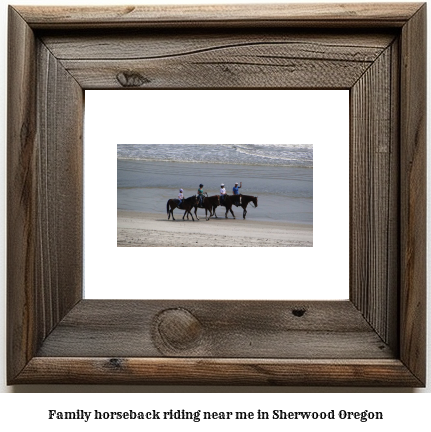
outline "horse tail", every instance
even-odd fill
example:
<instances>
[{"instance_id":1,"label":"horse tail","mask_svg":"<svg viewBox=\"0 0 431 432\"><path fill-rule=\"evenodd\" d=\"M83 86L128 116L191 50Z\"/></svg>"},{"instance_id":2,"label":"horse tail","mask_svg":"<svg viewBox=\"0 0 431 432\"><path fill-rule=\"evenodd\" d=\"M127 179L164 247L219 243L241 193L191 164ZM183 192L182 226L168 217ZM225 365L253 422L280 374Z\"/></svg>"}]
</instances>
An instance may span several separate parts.
<instances>
[{"instance_id":1,"label":"horse tail","mask_svg":"<svg viewBox=\"0 0 431 432\"><path fill-rule=\"evenodd\" d=\"M167 203L166 207L167 211L167 214L169 214L169 204L170 200L168 200Z\"/></svg>"}]
</instances>

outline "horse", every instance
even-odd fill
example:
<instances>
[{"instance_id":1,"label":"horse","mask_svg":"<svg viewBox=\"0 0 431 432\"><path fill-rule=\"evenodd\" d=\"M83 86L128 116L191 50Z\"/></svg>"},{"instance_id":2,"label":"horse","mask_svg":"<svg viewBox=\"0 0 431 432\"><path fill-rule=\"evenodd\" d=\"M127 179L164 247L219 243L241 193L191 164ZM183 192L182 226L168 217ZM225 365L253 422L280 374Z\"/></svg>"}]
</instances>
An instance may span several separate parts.
<instances>
[{"instance_id":1,"label":"horse","mask_svg":"<svg viewBox=\"0 0 431 432\"><path fill-rule=\"evenodd\" d=\"M215 210L218 205L226 207L225 218L228 218L227 213L228 215L228 211L230 211L234 219L236 219L235 215L232 210L232 205L236 204L236 203L239 199L239 203L241 203L241 196L243 195L224 195L224 199L220 198L220 200L219 204L215 205L213 205L213 213L216 218L218 218L216 214Z\"/></svg>"},{"instance_id":2,"label":"horse","mask_svg":"<svg viewBox=\"0 0 431 432\"><path fill-rule=\"evenodd\" d=\"M246 209L249 203L250 203L256 208L258 205L258 197L247 195L242 195L241 193L241 200L240 205L243 209L243 219L246 219L247 210Z\"/></svg>"},{"instance_id":3,"label":"horse","mask_svg":"<svg viewBox=\"0 0 431 432\"><path fill-rule=\"evenodd\" d=\"M194 212L197 220L199 220L198 216L197 215L197 208L203 208L205 209L206 219L207 221L212 215L212 210L213 206L217 206L220 205L220 197L219 195L209 196L203 197L202 204L202 206L200 203L198 198L198 204L194 206L195 210ZM207 214L208 210L210 214L208 218Z\"/></svg>"},{"instance_id":4,"label":"horse","mask_svg":"<svg viewBox=\"0 0 431 432\"><path fill-rule=\"evenodd\" d=\"M247 210L246 209L249 203L253 203L251 204L255 207L259 206L258 205L258 197L247 195L239 194L241 195L226 195L223 204L221 201L220 205L225 207L226 209L225 217L227 218L228 211L230 211L235 219L236 218L232 210L232 205L241 206L243 209L243 218L246 219ZM213 209L214 216L217 218L215 211L216 206L214 206Z\"/></svg>"},{"instance_id":5,"label":"horse","mask_svg":"<svg viewBox=\"0 0 431 432\"><path fill-rule=\"evenodd\" d=\"M183 221L185 216L187 213L187 219L189 213L192 217L193 222L194 220L193 216L191 212L191 211L194 206L197 205L198 199L196 195L193 196L185 199L184 199L181 204L181 209L185 210L185 212L183 216ZM173 210L178 207L179 201L178 199L170 199L167 202L167 206L166 206L168 217L168 221L170 218L171 213L172 215L172 219L175 220L173 213Z\"/></svg>"}]
</instances>

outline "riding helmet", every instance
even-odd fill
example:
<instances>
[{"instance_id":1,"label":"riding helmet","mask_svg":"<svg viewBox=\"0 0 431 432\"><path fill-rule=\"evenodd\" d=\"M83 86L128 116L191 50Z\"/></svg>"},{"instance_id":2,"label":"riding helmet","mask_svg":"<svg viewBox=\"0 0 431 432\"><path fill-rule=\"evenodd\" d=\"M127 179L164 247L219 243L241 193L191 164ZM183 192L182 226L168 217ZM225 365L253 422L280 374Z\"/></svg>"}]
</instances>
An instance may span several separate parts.
<instances>
[{"instance_id":1,"label":"riding helmet","mask_svg":"<svg viewBox=\"0 0 431 432\"><path fill-rule=\"evenodd\" d=\"M202 184L200 184L199 187L201 188L205 185Z\"/></svg>"}]
</instances>

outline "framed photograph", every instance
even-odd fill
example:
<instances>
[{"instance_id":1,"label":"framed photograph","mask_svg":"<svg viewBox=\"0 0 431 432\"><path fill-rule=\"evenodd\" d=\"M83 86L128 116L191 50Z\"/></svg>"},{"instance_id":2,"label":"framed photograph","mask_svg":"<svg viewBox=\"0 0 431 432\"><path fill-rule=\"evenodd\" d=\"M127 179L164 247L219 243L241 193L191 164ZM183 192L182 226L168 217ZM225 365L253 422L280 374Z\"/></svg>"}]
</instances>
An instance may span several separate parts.
<instances>
[{"instance_id":1,"label":"framed photograph","mask_svg":"<svg viewBox=\"0 0 431 432\"><path fill-rule=\"evenodd\" d=\"M349 295L349 90L243 90L140 90L118 91L103 90L85 91L84 189L85 265L84 291L86 299L144 299L255 300L347 300ZM246 195L256 196L258 206L248 202L246 219L241 205L233 204L226 220L224 205L209 209L214 215L198 207L192 209L192 216L186 217L183 210L173 209L173 214L167 214L167 201L177 197L179 184L185 196L193 199L202 183L204 195L218 197L222 181L230 195L236 180L241 198ZM332 271L331 285L322 289L319 275ZM269 273L272 280L284 282L267 285ZM314 226L317 240L313 244ZM158 287L148 290L148 284Z\"/></svg>"},{"instance_id":2,"label":"framed photograph","mask_svg":"<svg viewBox=\"0 0 431 432\"><path fill-rule=\"evenodd\" d=\"M317 4L126 7L9 7L7 173L7 384L33 383L348 386L383 386L424 387L426 382L426 67L426 3L357 4ZM144 287L143 300L87 299L83 295L84 265L84 119L86 90L149 91L234 90L349 90L349 275L347 300L156 299L144 293L158 290L151 282ZM336 270L320 271L318 281L322 290L331 285ZM289 283L269 272L265 287Z\"/></svg>"}]
</instances>

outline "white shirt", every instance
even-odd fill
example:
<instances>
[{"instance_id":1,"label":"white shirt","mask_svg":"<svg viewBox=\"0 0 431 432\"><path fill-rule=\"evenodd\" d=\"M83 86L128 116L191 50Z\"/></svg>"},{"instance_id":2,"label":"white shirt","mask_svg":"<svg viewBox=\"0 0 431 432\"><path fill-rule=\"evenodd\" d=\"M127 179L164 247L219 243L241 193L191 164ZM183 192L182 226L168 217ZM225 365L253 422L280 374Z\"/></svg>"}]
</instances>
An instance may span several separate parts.
<instances>
[{"instance_id":1,"label":"white shirt","mask_svg":"<svg viewBox=\"0 0 431 432\"><path fill-rule=\"evenodd\" d=\"M226 189L225 188L221 188L220 190L220 194L223 195L227 194L226 193Z\"/></svg>"},{"instance_id":2,"label":"white shirt","mask_svg":"<svg viewBox=\"0 0 431 432\"><path fill-rule=\"evenodd\" d=\"M183 193L179 193L178 198L179 199L181 200L185 198L184 197Z\"/></svg>"}]
</instances>

